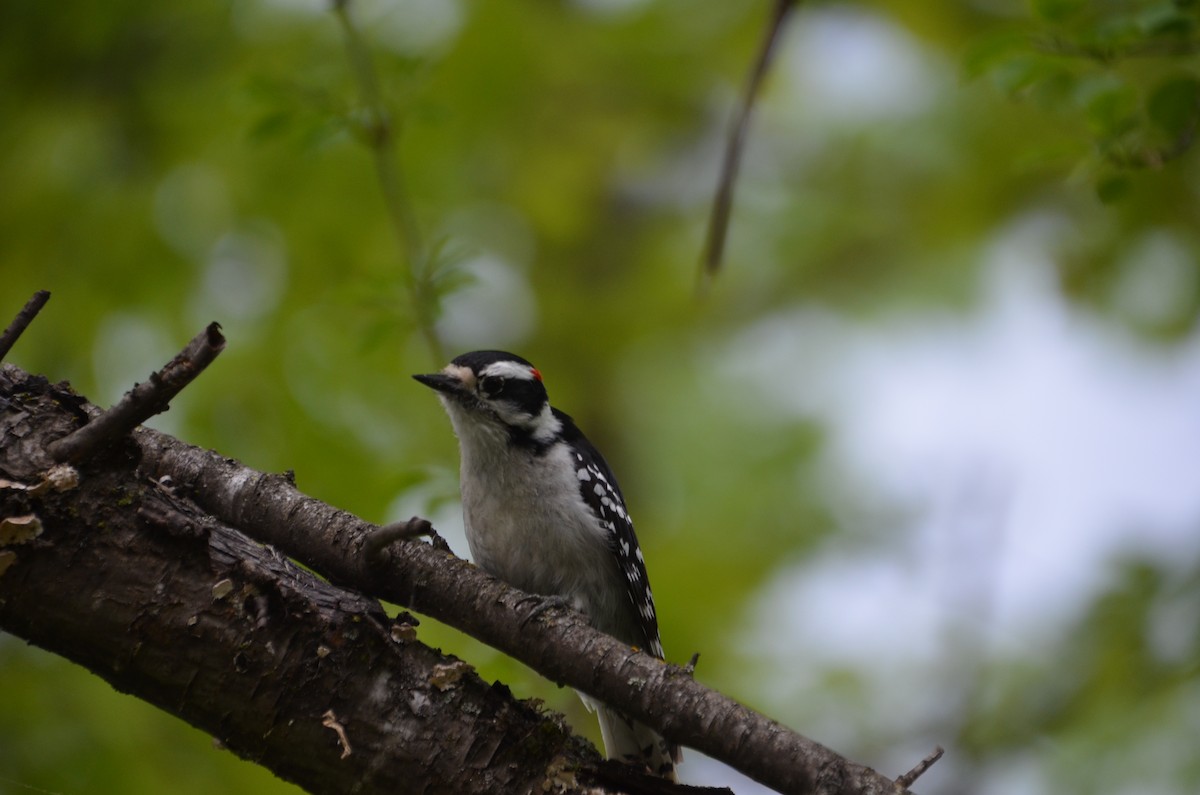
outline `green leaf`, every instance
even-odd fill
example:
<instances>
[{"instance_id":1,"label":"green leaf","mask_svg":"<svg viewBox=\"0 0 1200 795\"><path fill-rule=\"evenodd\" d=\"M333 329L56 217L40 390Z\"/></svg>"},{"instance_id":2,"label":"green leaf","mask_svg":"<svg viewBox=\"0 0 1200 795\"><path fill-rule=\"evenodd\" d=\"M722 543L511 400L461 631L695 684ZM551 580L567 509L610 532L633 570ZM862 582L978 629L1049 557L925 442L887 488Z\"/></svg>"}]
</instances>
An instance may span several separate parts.
<instances>
[{"instance_id":1,"label":"green leaf","mask_svg":"<svg viewBox=\"0 0 1200 795\"><path fill-rule=\"evenodd\" d=\"M1138 98L1135 91L1129 84L1107 81L1094 83L1083 92L1085 116L1089 124L1098 136L1111 138L1126 133L1137 125Z\"/></svg>"},{"instance_id":2,"label":"green leaf","mask_svg":"<svg viewBox=\"0 0 1200 795\"><path fill-rule=\"evenodd\" d=\"M1125 174L1106 175L1096 184L1096 193L1099 200L1105 204L1113 204L1121 200L1128 195L1132 186L1130 178Z\"/></svg>"},{"instance_id":3,"label":"green leaf","mask_svg":"<svg viewBox=\"0 0 1200 795\"><path fill-rule=\"evenodd\" d=\"M1089 33L1087 37L1091 45L1098 48L1117 52L1145 42L1146 32L1142 23L1135 16L1119 14L1102 18Z\"/></svg>"},{"instance_id":4,"label":"green leaf","mask_svg":"<svg viewBox=\"0 0 1200 795\"><path fill-rule=\"evenodd\" d=\"M991 70L991 78L999 89L1012 94L1018 94L1061 74L1062 70L1059 64L1052 59L1032 54L1024 54L1015 56L1004 61Z\"/></svg>"},{"instance_id":5,"label":"green leaf","mask_svg":"<svg viewBox=\"0 0 1200 795\"><path fill-rule=\"evenodd\" d=\"M1196 21L1193 14L1173 8L1159 6L1146 11L1139 19L1140 26L1147 34L1158 35L1188 36L1195 29Z\"/></svg>"},{"instance_id":6,"label":"green leaf","mask_svg":"<svg viewBox=\"0 0 1200 795\"><path fill-rule=\"evenodd\" d=\"M961 60L963 77L970 79L975 79L999 67L1011 59L1030 53L1031 49L1028 36L1020 32L1009 31L982 37L970 45Z\"/></svg>"},{"instance_id":7,"label":"green leaf","mask_svg":"<svg viewBox=\"0 0 1200 795\"><path fill-rule=\"evenodd\" d=\"M1197 116L1200 112L1200 81L1190 76L1177 76L1164 81L1154 88L1147 102L1147 113L1152 122L1163 131L1172 136L1177 136L1196 123Z\"/></svg>"},{"instance_id":8,"label":"green leaf","mask_svg":"<svg viewBox=\"0 0 1200 795\"><path fill-rule=\"evenodd\" d=\"M1036 15L1049 22L1064 22L1074 16L1085 4L1084 0L1031 0L1031 9Z\"/></svg>"},{"instance_id":9,"label":"green leaf","mask_svg":"<svg viewBox=\"0 0 1200 795\"><path fill-rule=\"evenodd\" d=\"M288 111L276 111L263 116L251 129L249 135L251 140L261 142L280 137L291 129L295 117Z\"/></svg>"}]
</instances>

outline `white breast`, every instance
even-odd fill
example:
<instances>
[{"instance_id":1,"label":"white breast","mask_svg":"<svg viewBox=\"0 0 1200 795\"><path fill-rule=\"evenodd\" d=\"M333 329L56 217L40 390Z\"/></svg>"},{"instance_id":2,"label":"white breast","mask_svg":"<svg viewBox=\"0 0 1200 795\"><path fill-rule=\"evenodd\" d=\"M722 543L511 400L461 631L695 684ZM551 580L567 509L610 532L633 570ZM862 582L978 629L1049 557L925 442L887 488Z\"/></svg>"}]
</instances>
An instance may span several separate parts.
<instances>
[{"instance_id":1,"label":"white breast","mask_svg":"<svg viewBox=\"0 0 1200 795\"><path fill-rule=\"evenodd\" d=\"M566 446L560 444L537 456L529 449L512 446L502 428L461 421L450 411L461 446L461 481L466 534L474 561L486 571L525 591L564 597L591 619L593 625L630 643L638 643L617 562L608 545L607 533L580 494L575 462Z\"/></svg>"}]
</instances>

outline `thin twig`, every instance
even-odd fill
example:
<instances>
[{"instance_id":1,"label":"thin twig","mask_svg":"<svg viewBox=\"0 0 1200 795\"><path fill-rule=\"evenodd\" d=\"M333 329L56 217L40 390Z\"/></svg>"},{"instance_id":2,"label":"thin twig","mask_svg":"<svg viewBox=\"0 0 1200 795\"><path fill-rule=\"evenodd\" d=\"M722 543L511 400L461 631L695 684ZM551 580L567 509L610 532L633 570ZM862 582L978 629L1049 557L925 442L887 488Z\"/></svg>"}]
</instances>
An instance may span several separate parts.
<instances>
[{"instance_id":1,"label":"thin twig","mask_svg":"<svg viewBox=\"0 0 1200 795\"><path fill-rule=\"evenodd\" d=\"M224 348L225 340L216 322L210 324L192 340L178 355L146 381L133 387L119 402L86 425L49 445L48 452L53 459L59 462L77 463L89 457L107 442L125 435L149 418L168 409L170 400L207 367Z\"/></svg>"},{"instance_id":2,"label":"thin twig","mask_svg":"<svg viewBox=\"0 0 1200 795\"><path fill-rule=\"evenodd\" d=\"M435 360L441 362L445 358L434 325L434 317L429 304L432 299L425 290L432 263L404 185L401 167L395 152L396 126L384 101L377 74L369 49L350 14L350 0L334 0L333 9L342 30L348 57L362 96L362 101L367 118L362 127L366 144L371 152L391 228L405 259L404 279L418 327Z\"/></svg>"},{"instance_id":3,"label":"thin twig","mask_svg":"<svg viewBox=\"0 0 1200 795\"><path fill-rule=\"evenodd\" d=\"M0 337L0 362L5 358L17 340L50 298L50 293L46 290L38 290L29 300Z\"/></svg>"},{"instance_id":4,"label":"thin twig","mask_svg":"<svg viewBox=\"0 0 1200 795\"><path fill-rule=\"evenodd\" d=\"M896 784L904 789L907 789L936 762L944 755L944 749L939 745L929 754L924 758L911 770L896 779Z\"/></svg>"},{"instance_id":5,"label":"thin twig","mask_svg":"<svg viewBox=\"0 0 1200 795\"><path fill-rule=\"evenodd\" d=\"M709 221L700 277L700 290L704 290L715 276L722 264L736 180L750 120L757 96L771 62L780 33L788 16L799 0L776 0L773 13L760 46L758 55L743 92L742 101L734 118L726 144L717 190Z\"/></svg>"},{"instance_id":6,"label":"thin twig","mask_svg":"<svg viewBox=\"0 0 1200 795\"><path fill-rule=\"evenodd\" d=\"M1163 147L1127 150L1123 150L1115 147L1104 153L1106 158L1115 166L1132 170L1145 169L1157 170L1162 168L1165 164L1186 154L1194 145L1200 124L1200 100L1194 104L1192 114L1187 124L1170 143Z\"/></svg>"}]
</instances>

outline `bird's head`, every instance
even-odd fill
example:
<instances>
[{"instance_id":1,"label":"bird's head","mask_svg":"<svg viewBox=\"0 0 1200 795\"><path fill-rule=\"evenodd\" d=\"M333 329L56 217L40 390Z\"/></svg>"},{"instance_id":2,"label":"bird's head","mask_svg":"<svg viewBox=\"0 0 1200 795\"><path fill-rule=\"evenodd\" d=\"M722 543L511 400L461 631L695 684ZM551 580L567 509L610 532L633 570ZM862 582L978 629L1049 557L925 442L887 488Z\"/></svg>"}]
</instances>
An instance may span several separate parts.
<instances>
[{"instance_id":1,"label":"bird's head","mask_svg":"<svg viewBox=\"0 0 1200 795\"><path fill-rule=\"evenodd\" d=\"M561 423L551 408L541 374L530 362L514 354L501 351L485 350L461 354L438 373L413 375L417 381L437 391L461 439L465 439L464 434L505 434L512 442L544 445L552 441L561 429Z\"/></svg>"}]
</instances>

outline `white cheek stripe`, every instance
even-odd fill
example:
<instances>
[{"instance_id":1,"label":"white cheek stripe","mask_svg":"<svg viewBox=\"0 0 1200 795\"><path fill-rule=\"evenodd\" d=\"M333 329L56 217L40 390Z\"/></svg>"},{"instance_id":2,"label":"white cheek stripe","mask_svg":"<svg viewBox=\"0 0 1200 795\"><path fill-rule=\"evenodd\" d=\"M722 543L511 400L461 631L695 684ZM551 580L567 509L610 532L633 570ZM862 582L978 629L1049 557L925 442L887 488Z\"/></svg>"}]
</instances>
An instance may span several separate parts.
<instances>
[{"instance_id":1,"label":"white cheek stripe","mask_svg":"<svg viewBox=\"0 0 1200 795\"><path fill-rule=\"evenodd\" d=\"M532 436L536 441L544 443L551 441L562 430L562 422L554 415L548 402L543 405L542 412L531 422Z\"/></svg>"}]
</instances>

